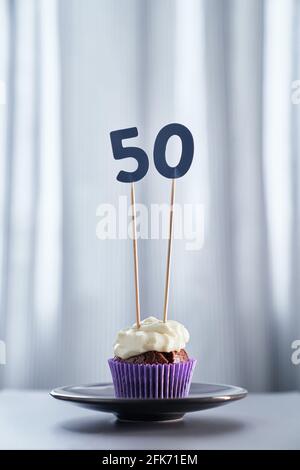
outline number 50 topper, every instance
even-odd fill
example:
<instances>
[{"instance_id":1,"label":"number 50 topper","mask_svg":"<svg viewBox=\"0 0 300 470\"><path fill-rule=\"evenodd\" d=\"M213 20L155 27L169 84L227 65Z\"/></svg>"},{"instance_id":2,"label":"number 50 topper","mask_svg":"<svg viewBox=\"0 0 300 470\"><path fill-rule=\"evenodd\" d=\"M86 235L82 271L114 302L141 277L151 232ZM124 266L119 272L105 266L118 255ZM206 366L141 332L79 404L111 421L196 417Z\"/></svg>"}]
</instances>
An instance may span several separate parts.
<instances>
[{"instance_id":1,"label":"number 50 topper","mask_svg":"<svg viewBox=\"0 0 300 470\"><path fill-rule=\"evenodd\" d=\"M188 128L181 124L176 123L172 123L163 127L159 132L155 140L153 154L155 167L160 174L165 177L171 179L176 179L182 177L189 169L192 163L194 152L194 144L193 137ZM131 146L123 146L122 140L133 138L138 136L138 131L136 127L123 129L110 132L113 155L116 160L128 158L134 158L138 165L136 170L132 172L121 170L117 176L117 180L121 182L130 183L139 181L147 174L149 167L149 160L145 151L139 147ZM181 157L179 163L174 167L169 166L166 160L166 148L169 140L173 136L177 136L181 139L182 147Z\"/></svg>"},{"instance_id":2,"label":"number 50 topper","mask_svg":"<svg viewBox=\"0 0 300 470\"><path fill-rule=\"evenodd\" d=\"M170 209L169 230L167 261L165 284L164 304L163 315L163 321L166 322L167 318L169 295L171 256L172 251L173 229L173 222L175 195L175 180L185 175L191 166L194 154L194 144L193 137L188 128L181 124L176 123L172 123L163 127L159 132L155 140L153 154L155 167L161 175L172 180ZM132 172L121 170L116 177L119 182L131 183L131 196L133 239L134 265L136 304L136 323L138 329L140 326L140 317L139 282L136 222L135 193L134 182L141 180L147 174L149 167L149 160L145 151L138 147L125 147L121 144L123 140L138 136L138 131L136 127L112 131L110 134L113 155L116 160L128 158L134 158L138 165L136 170ZM182 147L182 151L179 163L173 167L169 166L166 160L166 149L169 138L175 135L181 139Z\"/></svg>"}]
</instances>

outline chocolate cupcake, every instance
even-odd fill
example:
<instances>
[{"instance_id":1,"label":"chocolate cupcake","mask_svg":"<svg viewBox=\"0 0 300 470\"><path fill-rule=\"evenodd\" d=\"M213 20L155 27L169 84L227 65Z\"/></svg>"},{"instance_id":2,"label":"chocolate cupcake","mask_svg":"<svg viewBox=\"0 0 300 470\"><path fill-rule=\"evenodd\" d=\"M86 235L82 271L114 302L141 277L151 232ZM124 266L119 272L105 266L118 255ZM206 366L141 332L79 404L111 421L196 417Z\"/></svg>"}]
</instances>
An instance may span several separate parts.
<instances>
[{"instance_id":1,"label":"chocolate cupcake","mask_svg":"<svg viewBox=\"0 0 300 470\"><path fill-rule=\"evenodd\" d=\"M164 322L154 317L149 317L142 321L138 329L136 324L129 328L122 330L118 333L114 349L115 357L108 361L112 375L116 397L121 398L174 398L188 396L193 371L197 360L189 358L184 346L189 340L189 334L185 327L177 321L171 320Z\"/></svg>"}]
</instances>

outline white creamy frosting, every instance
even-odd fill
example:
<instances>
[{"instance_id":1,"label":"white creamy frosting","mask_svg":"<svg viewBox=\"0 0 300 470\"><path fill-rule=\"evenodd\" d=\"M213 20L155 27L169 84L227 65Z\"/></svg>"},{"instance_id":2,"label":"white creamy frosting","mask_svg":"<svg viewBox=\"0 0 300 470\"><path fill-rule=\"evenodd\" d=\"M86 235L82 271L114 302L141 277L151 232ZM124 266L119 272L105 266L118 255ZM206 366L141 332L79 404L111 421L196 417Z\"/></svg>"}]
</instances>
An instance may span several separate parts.
<instances>
[{"instance_id":1,"label":"white creamy frosting","mask_svg":"<svg viewBox=\"0 0 300 470\"><path fill-rule=\"evenodd\" d=\"M150 351L166 352L177 351L184 348L189 339L189 333L185 327L180 323L173 320L169 320L165 322L154 317L151 316L142 321L139 328L135 324L131 327L119 331L117 337L114 348L114 354L122 359L126 359L130 357Z\"/></svg>"}]
</instances>

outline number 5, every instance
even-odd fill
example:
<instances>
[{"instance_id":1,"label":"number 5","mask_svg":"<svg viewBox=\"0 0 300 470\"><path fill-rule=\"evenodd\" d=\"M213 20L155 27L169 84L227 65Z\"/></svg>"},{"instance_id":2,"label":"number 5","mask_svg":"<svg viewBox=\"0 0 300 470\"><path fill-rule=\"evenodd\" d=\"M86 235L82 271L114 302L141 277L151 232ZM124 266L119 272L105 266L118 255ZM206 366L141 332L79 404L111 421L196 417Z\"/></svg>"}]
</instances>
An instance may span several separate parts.
<instances>
[{"instance_id":1,"label":"number 5","mask_svg":"<svg viewBox=\"0 0 300 470\"><path fill-rule=\"evenodd\" d=\"M138 136L138 131L136 127L113 131L110 134L111 142L113 153L114 158L117 160L128 158L133 158L137 161L138 165L137 169L132 172L128 172L123 170L118 173L117 178L118 181L128 183L135 182L141 180L146 174L148 170L149 166L149 162L148 157L145 151L138 147L123 147L122 140L132 138Z\"/></svg>"}]
</instances>

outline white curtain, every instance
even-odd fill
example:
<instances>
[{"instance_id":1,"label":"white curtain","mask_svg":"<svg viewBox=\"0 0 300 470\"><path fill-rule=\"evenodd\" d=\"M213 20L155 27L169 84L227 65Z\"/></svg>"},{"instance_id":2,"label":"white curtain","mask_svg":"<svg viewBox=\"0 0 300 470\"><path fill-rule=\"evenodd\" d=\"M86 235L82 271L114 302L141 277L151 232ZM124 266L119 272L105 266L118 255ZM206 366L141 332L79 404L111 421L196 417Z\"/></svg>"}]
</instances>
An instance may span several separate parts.
<instances>
[{"instance_id":1,"label":"white curtain","mask_svg":"<svg viewBox=\"0 0 300 470\"><path fill-rule=\"evenodd\" d=\"M61 205L62 201L61 176L59 78L57 5L55 1L39 0L1 0L1 34L4 40L0 42L2 81L5 85L5 105L0 108L4 114L1 144L1 176L3 183L0 190L1 214L1 295L0 339L6 342L6 364L1 371L0 380L5 386L18 387L45 386L51 381L55 380L58 360L55 353L61 310L61 238Z\"/></svg>"},{"instance_id":2,"label":"white curtain","mask_svg":"<svg viewBox=\"0 0 300 470\"><path fill-rule=\"evenodd\" d=\"M256 391L300 388L299 368L291 363L291 341L300 338L298 279L300 266L299 225L299 107L291 102L292 82L300 78L300 0L59 0L0 0L0 78L6 85L6 104L1 105L0 153L1 280L0 338L7 343L7 364L0 369L1 386L10 387L50 387L61 384L110 380L106 360L110 356L116 331L134 321L134 297L131 240L98 240L95 235L97 206L104 202L117 204L119 195L128 195L128 187L114 179L119 168L112 157L109 136L111 130L134 126L139 128L141 145L151 157L155 134L168 122L181 122L191 129L195 142L195 157L191 169L177 184L177 202L203 203L205 210L205 242L202 251L185 251L185 241L175 241L169 316L183 322L192 333L188 351L198 359L195 380L235 383ZM162 314L166 240L139 240L142 316ZM151 163L148 175L137 186L137 201L148 204L169 201L170 183L155 172Z\"/></svg>"}]
</instances>

